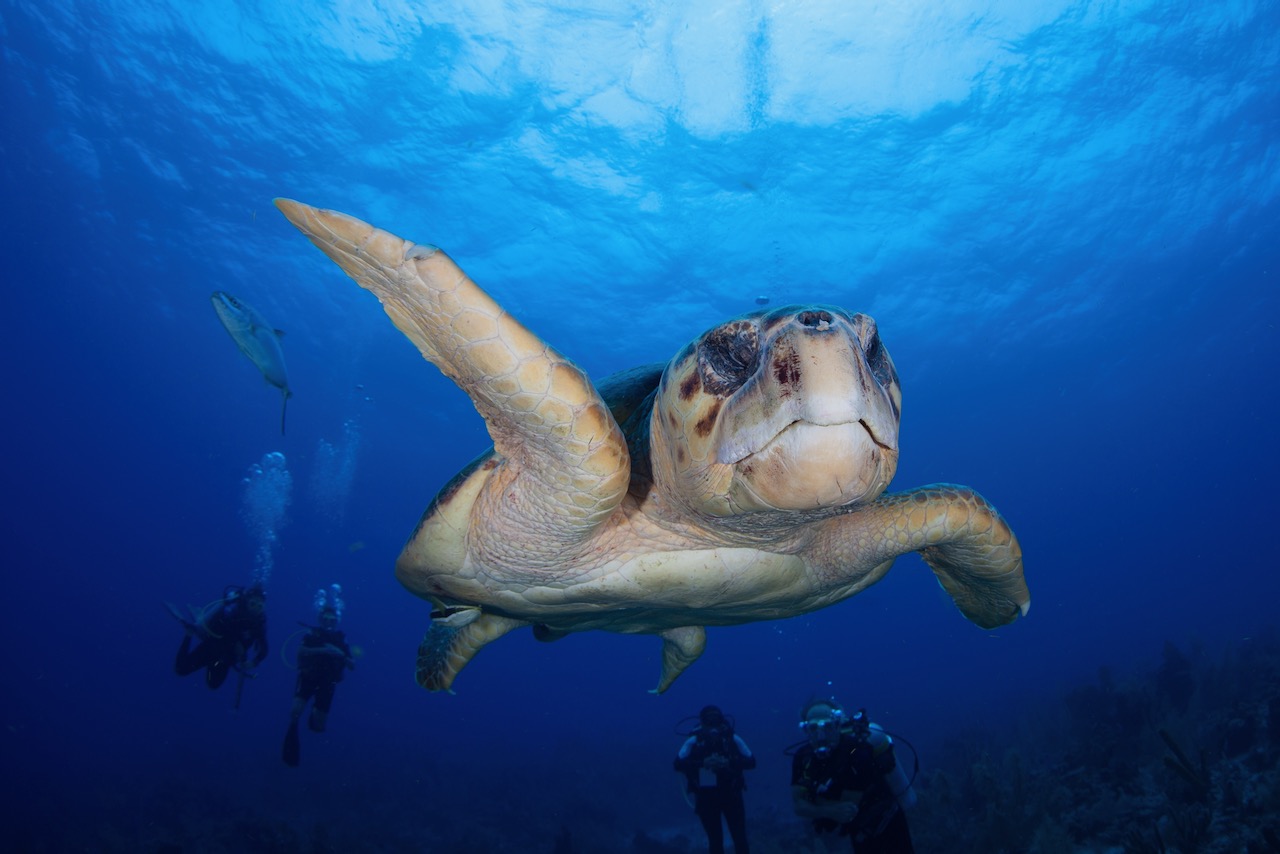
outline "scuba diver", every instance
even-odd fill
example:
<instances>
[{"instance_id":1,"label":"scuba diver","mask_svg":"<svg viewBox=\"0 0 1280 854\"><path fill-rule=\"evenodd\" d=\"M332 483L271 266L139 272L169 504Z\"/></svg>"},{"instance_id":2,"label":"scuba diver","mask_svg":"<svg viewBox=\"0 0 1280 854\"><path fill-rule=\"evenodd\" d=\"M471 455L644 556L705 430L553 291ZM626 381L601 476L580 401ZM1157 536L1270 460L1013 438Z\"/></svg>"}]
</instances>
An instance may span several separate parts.
<instances>
[{"instance_id":1,"label":"scuba diver","mask_svg":"<svg viewBox=\"0 0 1280 854\"><path fill-rule=\"evenodd\" d=\"M746 787L743 771L756 768L756 759L743 739L735 733L731 721L713 704L700 709L698 724L680 748L674 763L674 769L684 774L687 781L686 792L694 797L693 805L708 837L710 854L724 854L722 819L727 824L736 854L749 854L746 836L743 792Z\"/></svg>"},{"instance_id":2,"label":"scuba diver","mask_svg":"<svg viewBox=\"0 0 1280 854\"><path fill-rule=\"evenodd\" d=\"M185 616L172 603L166 603L167 610L183 625L186 632L175 659L175 672L181 677L203 668L209 689L221 687L232 667L241 674L241 688L244 677L254 675L252 670L261 664L268 652L265 609L266 593L260 582L246 588L231 585L225 589L223 597L200 610L189 607L189 615ZM193 637L199 641L193 650Z\"/></svg>"},{"instance_id":3,"label":"scuba diver","mask_svg":"<svg viewBox=\"0 0 1280 854\"><path fill-rule=\"evenodd\" d=\"M344 605L339 584L333 584L330 588L317 591L315 605L318 611L318 627L299 623L308 630L301 643L297 657L298 673L290 719L283 746L282 759L289 766L296 767L300 760L299 721L308 701L313 702L307 725L314 732L324 732L337 684L344 676L344 671L356 667L344 633L338 626Z\"/></svg>"},{"instance_id":4,"label":"scuba diver","mask_svg":"<svg viewBox=\"0 0 1280 854\"><path fill-rule=\"evenodd\" d=\"M799 817L812 819L815 830L848 836L854 854L914 854L905 812L916 802L916 795L895 756L893 739L880 727L869 722L864 709L850 717L835 699L813 700L802 711L800 727L808 739L793 753L792 780L793 808Z\"/></svg>"}]
</instances>

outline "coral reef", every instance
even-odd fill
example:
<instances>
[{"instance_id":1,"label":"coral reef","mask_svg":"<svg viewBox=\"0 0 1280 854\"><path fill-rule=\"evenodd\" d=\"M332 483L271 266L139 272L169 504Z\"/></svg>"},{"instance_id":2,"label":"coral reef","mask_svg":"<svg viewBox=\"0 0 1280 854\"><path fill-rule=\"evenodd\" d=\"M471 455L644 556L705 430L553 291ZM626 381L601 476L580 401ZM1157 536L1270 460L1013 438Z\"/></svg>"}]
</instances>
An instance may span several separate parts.
<instances>
[{"instance_id":1,"label":"coral reef","mask_svg":"<svg viewBox=\"0 0 1280 854\"><path fill-rule=\"evenodd\" d=\"M940 761L919 780L921 805L911 819L918 850L998 854L1002 852L1104 852L1115 854L1256 854L1280 850L1280 640L1273 636L1247 640L1211 664L1166 642L1158 669L1120 682L1104 667L1096 684L1077 687L1064 697L1062 715L1034 715L1039 724L1021 728L1014 740L992 733L968 733L952 740Z\"/></svg>"}]
</instances>

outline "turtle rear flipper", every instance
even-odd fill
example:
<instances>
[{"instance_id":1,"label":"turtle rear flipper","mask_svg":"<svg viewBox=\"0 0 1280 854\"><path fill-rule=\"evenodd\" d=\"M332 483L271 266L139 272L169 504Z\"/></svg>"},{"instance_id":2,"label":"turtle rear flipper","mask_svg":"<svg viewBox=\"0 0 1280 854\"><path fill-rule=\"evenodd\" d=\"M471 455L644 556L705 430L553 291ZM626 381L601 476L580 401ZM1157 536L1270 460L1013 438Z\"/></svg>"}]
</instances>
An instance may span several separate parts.
<instances>
[{"instance_id":1,"label":"turtle rear flipper","mask_svg":"<svg viewBox=\"0 0 1280 854\"><path fill-rule=\"evenodd\" d=\"M660 632L660 636L663 640L662 655L662 669L658 685L651 693L660 694L667 690L679 675L701 655L705 648L706 642L705 628L701 626L686 626Z\"/></svg>"},{"instance_id":2,"label":"turtle rear flipper","mask_svg":"<svg viewBox=\"0 0 1280 854\"><path fill-rule=\"evenodd\" d=\"M491 502L479 534L522 531L521 549L531 564L551 562L592 535L625 496L631 470L625 439L608 408L584 373L511 316L460 269L445 252L433 246L411 243L352 217L285 199L275 200L284 215L361 286L375 294L394 323L419 349L422 354L471 397L504 461L504 472L493 479ZM502 548L501 533L492 545Z\"/></svg>"}]
</instances>

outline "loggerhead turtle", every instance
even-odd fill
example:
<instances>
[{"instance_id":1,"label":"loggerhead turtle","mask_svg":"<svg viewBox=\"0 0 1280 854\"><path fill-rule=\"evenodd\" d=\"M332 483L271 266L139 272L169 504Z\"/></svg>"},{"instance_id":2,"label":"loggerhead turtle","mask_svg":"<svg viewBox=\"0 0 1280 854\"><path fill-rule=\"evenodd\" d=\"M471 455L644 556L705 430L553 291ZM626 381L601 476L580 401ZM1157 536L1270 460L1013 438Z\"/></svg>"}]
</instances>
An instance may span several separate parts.
<instances>
[{"instance_id":1,"label":"loggerhead turtle","mask_svg":"<svg viewBox=\"0 0 1280 854\"><path fill-rule=\"evenodd\" d=\"M664 642L657 693L665 690L705 649L705 628L795 616L844 600L881 579L899 555L918 551L965 617L986 629L1009 623L1030 606L1019 545L1005 519L971 488L941 483L884 495L897 465L901 394L896 371L872 318L828 305L780 307L739 316L703 333L666 363L633 368L593 384L586 374L510 316L439 248L404 240L346 215L279 198L276 203L288 219L363 287L377 295L389 317L429 360L468 394L495 443L444 486L429 505L396 563L396 576L409 590L432 603L431 625L418 651L417 682L429 690L449 690L457 674L484 645L523 625L544 641L587 630L658 634Z\"/></svg>"}]
</instances>

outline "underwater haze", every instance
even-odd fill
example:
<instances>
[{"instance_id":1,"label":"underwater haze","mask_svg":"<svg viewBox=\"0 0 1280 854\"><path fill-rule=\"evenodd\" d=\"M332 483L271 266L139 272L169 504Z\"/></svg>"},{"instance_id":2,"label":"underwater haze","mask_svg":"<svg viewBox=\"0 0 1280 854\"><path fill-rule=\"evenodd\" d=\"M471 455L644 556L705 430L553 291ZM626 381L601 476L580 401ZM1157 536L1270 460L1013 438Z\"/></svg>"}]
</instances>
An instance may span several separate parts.
<instances>
[{"instance_id":1,"label":"underwater haze","mask_svg":"<svg viewBox=\"0 0 1280 854\"><path fill-rule=\"evenodd\" d=\"M911 818L918 851L1137 851L1150 826L1165 845L1185 813L1205 818L1204 851L1279 851L1280 766L1279 575L1274 554L1280 411L1280 5L1265 1L948 0L944 2L542 2L6 0L0 7L7 460L6 683L0 763L10 781L5 836L21 851L693 852L707 845L670 763L700 706L719 704L760 758L746 794L749 833L758 852L848 850L791 816L789 768L800 706L832 694L916 747L920 806ZM706 651L665 694L654 695L662 647L656 636L582 632L548 645L519 630L483 649L446 694L418 688L413 664L431 609L395 580L394 560L436 491L491 441L471 401L394 328L381 307L278 213L276 196L343 211L407 239L442 247L509 312L593 377L671 357L710 326L760 307L823 302L874 316L903 383L901 457L892 492L941 481L971 485L998 507L1021 540L1032 607L1012 625L987 631L967 621L914 553L866 592L810 615L709 630ZM994 785L949 802L982 755L1005 777L1013 751L1032 778L1095 779L1066 740L1151 678L1139 719L1089 736L1099 754L1138 744L1130 794L1161 786L1165 732L1206 763L1214 784L1125 808L1106 782L1010 809ZM173 673L182 630L164 604L201 607L256 579L267 586L270 653L254 677L207 690L203 676ZM326 733L302 732L300 766L281 763L301 623L315 623L315 592L339 583L356 666L338 687ZM216 290L235 295L277 328L291 393L281 434L283 394L237 348L209 301ZM1152 700L1182 655L1201 682L1171 710ZM1257 735L1237 752L1223 739L1235 720ZM974 822L1020 810L971 844ZM1230 704L1207 685L1246 683L1253 679Z\"/></svg>"}]
</instances>

